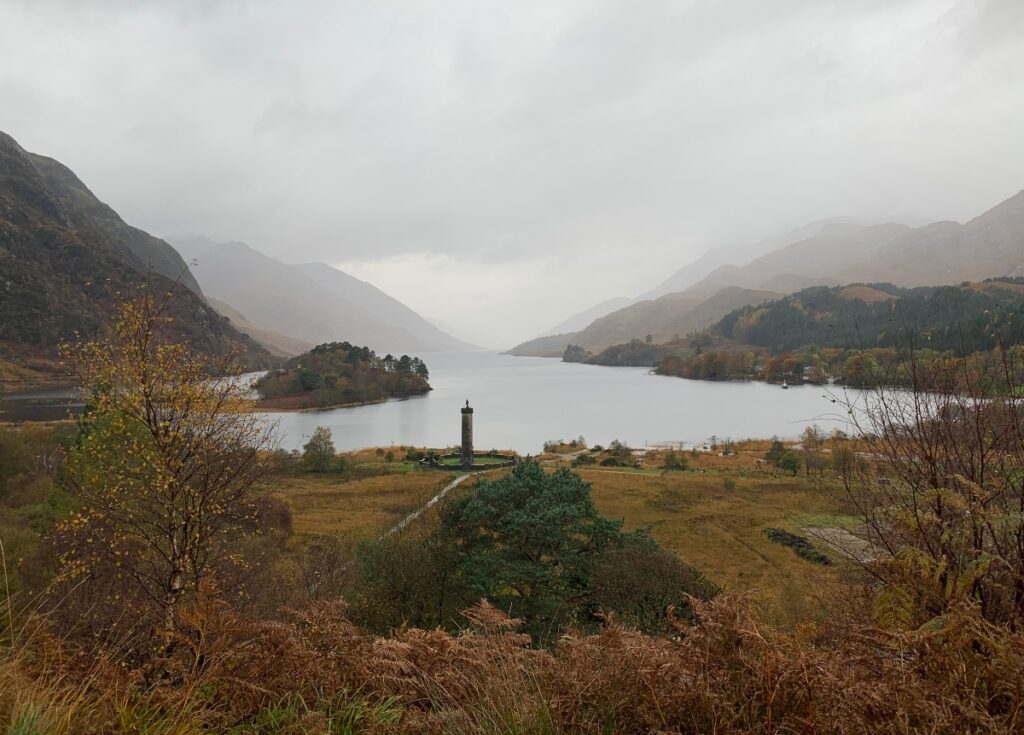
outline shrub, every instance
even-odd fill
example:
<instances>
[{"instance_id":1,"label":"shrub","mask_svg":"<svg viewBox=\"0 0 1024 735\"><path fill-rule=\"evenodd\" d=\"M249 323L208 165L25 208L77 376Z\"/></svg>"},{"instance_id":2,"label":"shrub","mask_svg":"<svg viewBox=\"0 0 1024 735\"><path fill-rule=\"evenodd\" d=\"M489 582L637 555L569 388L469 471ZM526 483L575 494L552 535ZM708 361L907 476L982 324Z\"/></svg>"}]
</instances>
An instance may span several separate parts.
<instances>
[{"instance_id":1,"label":"shrub","mask_svg":"<svg viewBox=\"0 0 1024 735\"><path fill-rule=\"evenodd\" d=\"M664 463L665 470L676 471L685 471L688 467L688 461L685 455L675 453L675 451L669 450L665 456Z\"/></svg>"},{"instance_id":2,"label":"shrub","mask_svg":"<svg viewBox=\"0 0 1024 735\"><path fill-rule=\"evenodd\" d=\"M651 634L672 632L674 628L670 614L689 619L692 613L690 597L709 601L718 591L699 571L685 564L675 555L650 542L639 542L608 549L598 559L595 566L589 602L594 611L613 611L617 620L631 627Z\"/></svg>"},{"instance_id":3,"label":"shrub","mask_svg":"<svg viewBox=\"0 0 1024 735\"><path fill-rule=\"evenodd\" d=\"M831 565L832 561L829 557L817 549L804 537L776 528L768 528L763 532L772 541L791 548L800 557L817 564L824 565Z\"/></svg>"}]
</instances>

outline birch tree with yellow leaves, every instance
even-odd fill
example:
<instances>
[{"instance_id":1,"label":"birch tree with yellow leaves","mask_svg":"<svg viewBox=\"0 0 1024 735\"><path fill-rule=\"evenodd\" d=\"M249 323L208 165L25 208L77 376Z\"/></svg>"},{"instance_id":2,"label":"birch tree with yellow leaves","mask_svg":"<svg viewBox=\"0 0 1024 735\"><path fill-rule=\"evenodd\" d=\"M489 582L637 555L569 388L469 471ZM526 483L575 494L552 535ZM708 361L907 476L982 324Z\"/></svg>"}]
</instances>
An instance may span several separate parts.
<instances>
[{"instance_id":1,"label":"birch tree with yellow leaves","mask_svg":"<svg viewBox=\"0 0 1024 735\"><path fill-rule=\"evenodd\" d=\"M169 337L171 322L166 307L173 294L158 299L148 291L123 306L105 338L66 347L65 354L82 383L87 406L79 437L67 463L67 480L76 495L79 510L55 530L59 580L64 590L77 590L83 607L106 610L105 618L131 623L137 634L156 642L173 637L180 607L206 582L219 586L239 578L247 563L234 542L258 530L259 503L255 485L263 470L263 458L273 445L273 428L251 410L247 387L238 378L237 353L214 356L199 353Z\"/></svg>"}]
</instances>

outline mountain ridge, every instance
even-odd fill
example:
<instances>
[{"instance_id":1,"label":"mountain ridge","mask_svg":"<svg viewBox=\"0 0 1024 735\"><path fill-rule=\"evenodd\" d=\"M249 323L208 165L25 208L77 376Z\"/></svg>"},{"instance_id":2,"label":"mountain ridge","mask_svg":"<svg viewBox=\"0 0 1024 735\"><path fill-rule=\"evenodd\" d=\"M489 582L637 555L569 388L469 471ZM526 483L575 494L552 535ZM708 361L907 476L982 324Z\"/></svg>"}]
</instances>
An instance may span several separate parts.
<instances>
[{"instance_id":1,"label":"mountain ridge","mask_svg":"<svg viewBox=\"0 0 1024 735\"><path fill-rule=\"evenodd\" d=\"M595 352L610 346L605 339L596 339L593 334L616 322L629 323L631 334L619 333L621 342L656 334L662 329L649 307L636 307L667 299L676 303L676 318L682 319L684 312L730 288L783 295L811 287L888 281L903 287L949 285L995 277L1024 275L1024 189L962 224L951 221L939 221L916 226L893 222L867 222L849 218L833 218L814 222L773 241L768 239L752 249L771 243L787 242L741 265L726 263L710 267L715 260L709 253L676 272L648 294L682 285L702 271L707 273L685 287L648 300L641 300L599 318L582 330L517 345L510 353L553 356L555 343L567 340ZM686 324L702 321L694 315ZM646 320L636 317L648 310Z\"/></svg>"},{"instance_id":2,"label":"mountain ridge","mask_svg":"<svg viewBox=\"0 0 1024 735\"><path fill-rule=\"evenodd\" d=\"M204 352L220 352L234 345L244 345L249 364L273 362L270 355L210 307L179 254L168 243L124 222L112 208L98 199L68 167L51 158L26 151L13 137L0 131L0 272L4 273L0 295L0 346L5 353L55 357L59 342L94 338L103 333L122 301L143 289L172 294L168 303L173 336Z\"/></svg>"},{"instance_id":3,"label":"mountain ridge","mask_svg":"<svg viewBox=\"0 0 1024 735\"><path fill-rule=\"evenodd\" d=\"M324 263L285 264L240 241L216 242L206 237L192 235L171 238L179 249L188 255L194 275L206 293L242 315L263 333L274 332L311 345L343 340L367 345L379 352L427 352L474 349L471 345L447 334L428 322L411 309L374 286Z\"/></svg>"}]
</instances>

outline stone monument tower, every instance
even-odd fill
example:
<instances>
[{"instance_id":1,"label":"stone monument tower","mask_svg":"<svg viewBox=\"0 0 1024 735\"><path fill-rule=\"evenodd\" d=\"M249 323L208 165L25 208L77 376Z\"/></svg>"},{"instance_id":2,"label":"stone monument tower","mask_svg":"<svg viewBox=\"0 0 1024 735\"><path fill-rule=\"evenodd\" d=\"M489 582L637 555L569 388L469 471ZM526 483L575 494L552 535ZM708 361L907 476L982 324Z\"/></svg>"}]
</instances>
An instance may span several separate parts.
<instances>
[{"instance_id":1,"label":"stone monument tower","mask_svg":"<svg viewBox=\"0 0 1024 735\"><path fill-rule=\"evenodd\" d=\"M461 409L462 418L461 455L461 462L463 466L468 466L473 464L473 410L467 399L465 407Z\"/></svg>"}]
</instances>

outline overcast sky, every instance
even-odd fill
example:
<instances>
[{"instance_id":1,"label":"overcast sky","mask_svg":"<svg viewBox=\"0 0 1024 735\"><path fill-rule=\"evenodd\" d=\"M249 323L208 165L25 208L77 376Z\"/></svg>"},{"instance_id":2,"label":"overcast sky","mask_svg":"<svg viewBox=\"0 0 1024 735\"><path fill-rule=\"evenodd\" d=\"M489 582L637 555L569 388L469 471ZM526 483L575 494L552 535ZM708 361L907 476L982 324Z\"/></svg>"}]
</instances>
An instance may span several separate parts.
<instances>
[{"instance_id":1,"label":"overcast sky","mask_svg":"<svg viewBox=\"0 0 1024 735\"><path fill-rule=\"evenodd\" d=\"M373 282L428 316L465 331L497 333L494 345L529 337L599 300L641 293L710 248L756 240L814 219L840 215L966 219L1024 188L1024 3L1020 0L814 0L598 1L246 1L0 0L0 126L30 150L61 159L129 222L161 236L187 232L240 240L288 263L322 259Z\"/></svg>"}]
</instances>

